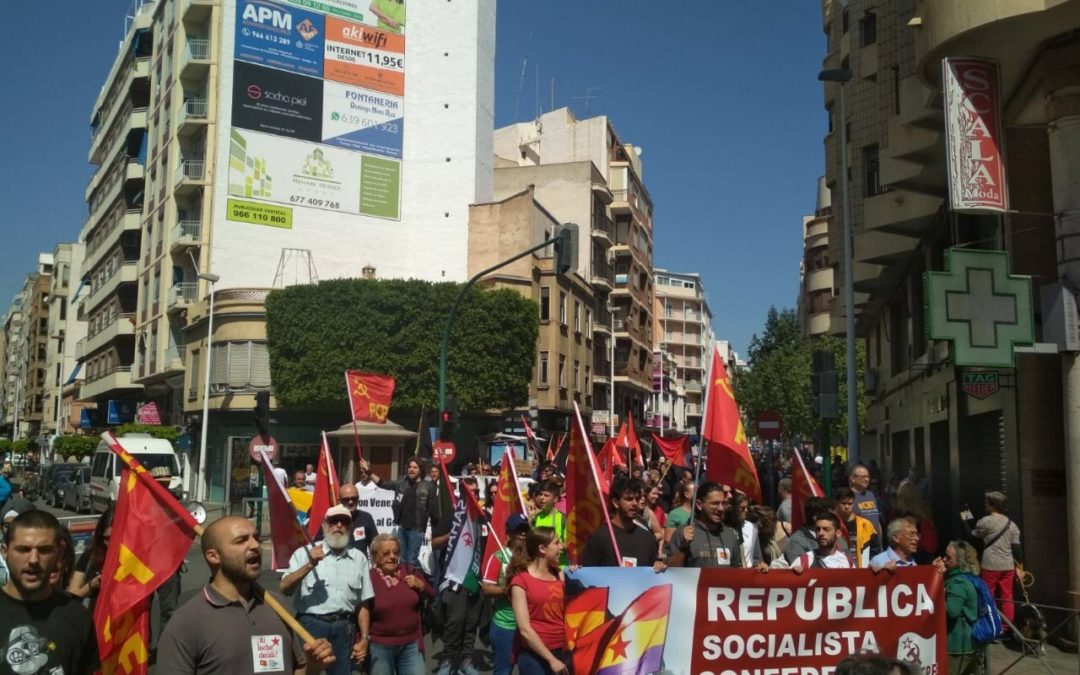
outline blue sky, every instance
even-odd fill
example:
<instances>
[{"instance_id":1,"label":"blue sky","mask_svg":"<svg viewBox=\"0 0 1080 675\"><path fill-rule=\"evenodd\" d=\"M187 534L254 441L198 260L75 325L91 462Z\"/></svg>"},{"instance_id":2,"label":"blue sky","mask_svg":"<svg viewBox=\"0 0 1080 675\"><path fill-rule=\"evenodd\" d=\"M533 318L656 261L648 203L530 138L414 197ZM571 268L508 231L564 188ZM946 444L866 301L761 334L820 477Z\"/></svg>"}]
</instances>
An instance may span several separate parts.
<instances>
[{"instance_id":1,"label":"blue sky","mask_svg":"<svg viewBox=\"0 0 1080 675\"><path fill-rule=\"evenodd\" d=\"M570 106L577 116L608 114L624 140L643 148L644 179L654 201L654 262L657 267L703 274L718 338L732 340L741 354L763 323L769 305L794 306L801 252L801 216L814 210L815 180L822 173L825 118L817 75L825 49L818 2L765 0L746 2L695 0L666 4L629 0L593 0L589 2L505 0L499 3L496 66L496 126L525 120L550 107L552 77L555 81L555 107ZM47 42L41 40L42 17L37 3L5 2L0 7L2 25L24 27L8 34L9 53L25 55L6 62L0 119L5 152L0 158L4 243L0 250L0 307L5 307L41 251L51 251L56 242L75 239L87 212L83 194L88 177L89 113L122 37L128 0L60 1L49 11ZM522 59L527 59L525 81L521 84ZM539 103L536 94L538 65L540 86Z\"/></svg>"}]
</instances>

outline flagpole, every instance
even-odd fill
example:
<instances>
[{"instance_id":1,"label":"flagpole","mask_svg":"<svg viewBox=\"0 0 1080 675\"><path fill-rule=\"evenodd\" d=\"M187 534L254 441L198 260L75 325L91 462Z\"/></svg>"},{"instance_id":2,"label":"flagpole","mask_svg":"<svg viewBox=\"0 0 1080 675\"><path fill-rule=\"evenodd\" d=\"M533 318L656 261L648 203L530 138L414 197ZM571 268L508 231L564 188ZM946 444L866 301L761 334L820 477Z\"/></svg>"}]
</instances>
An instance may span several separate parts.
<instances>
[{"instance_id":1,"label":"flagpole","mask_svg":"<svg viewBox=\"0 0 1080 675\"><path fill-rule=\"evenodd\" d=\"M205 530L164 487L157 483L143 467L132 464L133 458L120 445L112 432L106 431L101 436L113 453L118 455L128 468L144 486L148 487L159 499L163 504L171 509L187 524L191 527L196 536L203 537ZM257 591L262 590L263 600L301 640L306 646L315 643L315 638L272 594L267 592L256 583L252 587Z\"/></svg>"},{"instance_id":2,"label":"flagpole","mask_svg":"<svg viewBox=\"0 0 1080 675\"><path fill-rule=\"evenodd\" d=\"M708 357L708 368L705 372L705 408L702 412L701 421L701 429L698 430L698 460L693 462L693 484L697 486L701 486L701 465L705 458L705 449L709 446L705 441L705 421L712 410L710 404L713 399L713 390L716 389L713 385L713 362L715 361L716 347L713 345L713 354Z\"/></svg>"},{"instance_id":3,"label":"flagpole","mask_svg":"<svg viewBox=\"0 0 1080 675\"><path fill-rule=\"evenodd\" d=\"M585 431L578 405L575 400L574 407L576 420L579 432L582 436L582 440L585 446L587 458L590 466L590 477L593 482L602 502L605 498L605 494L600 485L595 457L588 436ZM618 566L622 568L623 560L615 536L608 509L609 504L601 503L603 517L611 540Z\"/></svg>"},{"instance_id":4,"label":"flagpole","mask_svg":"<svg viewBox=\"0 0 1080 675\"><path fill-rule=\"evenodd\" d=\"M422 437L426 408L426 402L422 407L420 414L418 425L417 440L414 452L414 457L418 456L421 446Z\"/></svg>"}]
</instances>

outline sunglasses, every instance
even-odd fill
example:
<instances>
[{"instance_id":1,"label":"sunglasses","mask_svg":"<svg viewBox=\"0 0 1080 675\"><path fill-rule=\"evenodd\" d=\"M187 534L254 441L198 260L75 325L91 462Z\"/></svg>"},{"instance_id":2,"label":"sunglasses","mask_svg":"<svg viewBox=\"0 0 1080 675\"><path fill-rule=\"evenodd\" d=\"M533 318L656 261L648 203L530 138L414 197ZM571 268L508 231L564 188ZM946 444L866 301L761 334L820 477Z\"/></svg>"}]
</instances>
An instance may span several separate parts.
<instances>
[{"instance_id":1,"label":"sunglasses","mask_svg":"<svg viewBox=\"0 0 1080 675\"><path fill-rule=\"evenodd\" d=\"M358 497L342 497L340 500L341 503L346 504L350 503L354 504L358 503Z\"/></svg>"},{"instance_id":2,"label":"sunglasses","mask_svg":"<svg viewBox=\"0 0 1080 675\"><path fill-rule=\"evenodd\" d=\"M343 518L333 518L326 521L331 525L338 525L344 527L349 527L351 524L351 520Z\"/></svg>"}]
</instances>

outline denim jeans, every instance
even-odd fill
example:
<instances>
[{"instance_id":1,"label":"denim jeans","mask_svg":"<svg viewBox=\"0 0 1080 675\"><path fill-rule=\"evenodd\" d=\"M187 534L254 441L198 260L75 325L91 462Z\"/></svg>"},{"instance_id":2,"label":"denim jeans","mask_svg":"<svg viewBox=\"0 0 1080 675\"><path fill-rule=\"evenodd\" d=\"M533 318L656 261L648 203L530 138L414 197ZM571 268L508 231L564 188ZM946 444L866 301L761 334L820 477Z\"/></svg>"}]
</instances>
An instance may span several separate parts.
<instances>
[{"instance_id":1,"label":"denim jeans","mask_svg":"<svg viewBox=\"0 0 1080 675\"><path fill-rule=\"evenodd\" d=\"M522 650L519 654L517 663L519 675L551 675L552 672L547 662L534 653L528 650ZM571 669L570 656L565 650L554 650L552 654Z\"/></svg>"},{"instance_id":2,"label":"denim jeans","mask_svg":"<svg viewBox=\"0 0 1080 675\"><path fill-rule=\"evenodd\" d=\"M489 633L490 643L493 653L493 675L510 675L513 668L513 646L516 630L498 627L493 621L490 626Z\"/></svg>"},{"instance_id":3,"label":"denim jeans","mask_svg":"<svg viewBox=\"0 0 1080 675\"><path fill-rule=\"evenodd\" d=\"M421 653L416 642L411 642L405 645L397 646L380 645L372 642L369 647L370 675L424 675L426 669L424 657Z\"/></svg>"},{"instance_id":4,"label":"denim jeans","mask_svg":"<svg viewBox=\"0 0 1080 675\"><path fill-rule=\"evenodd\" d=\"M424 541L425 531L400 527L397 529L397 537L400 543L400 561L420 569L419 558L420 549Z\"/></svg>"},{"instance_id":5,"label":"denim jeans","mask_svg":"<svg viewBox=\"0 0 1080 675\"><path fill-rule=\"evenodd\" d=\"M351 654L355 639L356 621L325 621L311 615L303 614L298 617L300 623L316 638L325 638L330 642L336 659L334 663L328 666L324 672L330 675L351 675L352 669L352 661Z\"/></svg>"}]
</instances>

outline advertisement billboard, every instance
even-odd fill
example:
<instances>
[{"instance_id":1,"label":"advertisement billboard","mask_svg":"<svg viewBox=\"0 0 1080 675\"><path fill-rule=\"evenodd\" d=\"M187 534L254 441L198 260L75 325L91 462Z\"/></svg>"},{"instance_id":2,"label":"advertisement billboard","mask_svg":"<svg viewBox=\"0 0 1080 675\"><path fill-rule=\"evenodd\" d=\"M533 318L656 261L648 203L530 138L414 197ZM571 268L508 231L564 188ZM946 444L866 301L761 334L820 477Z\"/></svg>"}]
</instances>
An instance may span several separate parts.
<instances>
[{"instance_id":1,"label":"advertisement billboard","mask_svg":"<svg viewBox=\"0 0 1080 675\"><path fill-rule=\"evenodd\" d=\"M401 35L327 16L324 61L324 75L325 79L363 87L398 96L404 96L405 48L405 38Z\"/></svg>"},{"instance_id":2,"label":"advertisement billboard","mask_svg":"<svg viewBox=\"0 0 1080 675\"><path fill-rule=\"evenodd\" d=\"M321 124L323 99L321 80L237 61L234 68L232 122L234 127L316 142L322 140Z\"/></svg>"},{"instance_id":3,"label":"advertisement billboard","mask_svg":"<svg viewBox=\"0 0 1080 675\"><path fill-rule=\"evenodd\" d=\"M402 140L404 131L403 98L337 83L328 80L324 83L322 113L322 142L385 157L400 159L402 154Z\"/></svg>"},{"instance_id":4,"label":"advertisement billboard","mask_svg":"<svg viewBox=\"0 0 1080 675\"><path fill-rule=\"evenodd\" d=\"M950 206L954 212L1005 212L1008 208L1008 203L1003 150L1004 137L1001 128L1001 104L997 62L985 59L963 58L943 58L944 109L949 182Z\"/></svg>"},{"instance_id":5,"label":"advertisement billboard","mask_svg":"<svg viewBox=\"0 0 1080 675\"><path fill-rule=\"evenodd\" d=\"M241 0L237 4L235 47L236 58L243 61L321 78L323 71L324 34L324 20L323 15L292 7L282 3L263 0Z\"/></svg>"}]
</instances>

